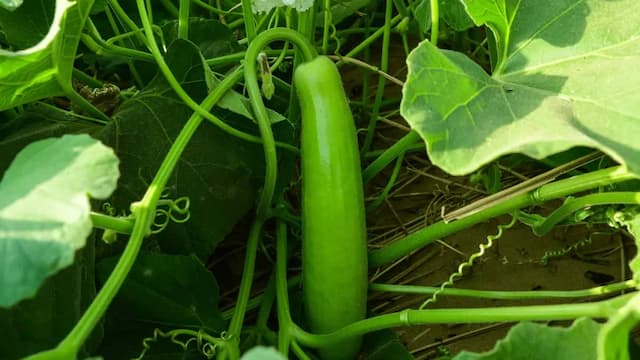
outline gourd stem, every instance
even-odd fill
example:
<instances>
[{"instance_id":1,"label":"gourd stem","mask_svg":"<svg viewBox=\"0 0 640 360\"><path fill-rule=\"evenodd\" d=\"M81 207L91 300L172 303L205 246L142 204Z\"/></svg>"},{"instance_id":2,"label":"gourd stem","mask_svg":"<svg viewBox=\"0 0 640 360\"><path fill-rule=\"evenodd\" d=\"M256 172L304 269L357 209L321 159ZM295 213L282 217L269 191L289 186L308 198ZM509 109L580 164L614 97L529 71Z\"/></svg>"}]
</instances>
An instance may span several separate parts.
<instances>
[{"instance_id":1,"label":"gourd stem","mask_svg":"<svg viewBox=\"0 0 640 360\"><path fill-rule=\"evenodd\" d=\"M533 321L572 320L580 317L599 318L608 318L616 313L618 309L638 293L629 293L612 299L590 303L576 304L542 305L506 307L443 309L421 310L407 310L378 316L359 321L328 334L312 334L294 325L293 335L300 344L315 348L326 347L352 337L359 336L371 332L396 327L444 323L448 324L500 322Z\"/></svg>"},{"instance_id":2,"label":"gourd stem","mask_svg":"<svg viewBox=\"0 0 640 360\"><path fill-rule=\"evenodd\" d=\"M282 28L275 28L263 32L256 36L250 44L245 55L245 82L250 99L251 105L259 127L265 155L265 177L264 186L257 205L256 218L253 223L247 245L244 268L234 314L229 325L229 332L234 342L238 342L250 294L255 267L255 261L258 243L263 223L271 214L271 205L275 189L277 174L277 165L276 148L270 121L261 94L257 78L257 59L261 51L269 42L282 40L292 42L301 52L307 62L316 56L315 50L307 40L294 30Z\"/></svg>"},{"instance_id":3,"label":"gourd stem","mask_svg":"<svg viewBox=\"0 0 640 360\"><path fill-rule=\"evenodd\" d=\"M369 290L377 292L388 292L404 294L414 294L429 295L438 292L440 296L452 296L482 298L488 299L511 300L539 299L562 298L574 298L600 296L634 288L639 284L634 280L628 280L626 281L587 289L577 290L558 290L512 291L503 291L483 290L452 288L446 288L409 285L383 284L375 283L369 284Z\"/></svg>"}]
</instances>

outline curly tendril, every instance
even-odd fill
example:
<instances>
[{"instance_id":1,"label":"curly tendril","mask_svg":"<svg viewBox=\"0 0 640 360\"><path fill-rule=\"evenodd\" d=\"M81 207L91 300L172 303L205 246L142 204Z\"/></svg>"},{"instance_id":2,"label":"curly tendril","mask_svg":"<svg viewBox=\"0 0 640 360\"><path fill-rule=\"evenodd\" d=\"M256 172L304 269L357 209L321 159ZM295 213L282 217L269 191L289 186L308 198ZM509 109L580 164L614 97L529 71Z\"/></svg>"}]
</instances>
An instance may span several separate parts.
<instances>
[{"instance_id":1,"label":"curly tendril","mask_svg":"<svg viewBox=\"0 0 640 360\"><path fill-rule=\"evenodd\" d=\"M497 233L493 235L486 236L487 242L479 245L480 250L469 257L467 261L460 264L456 272L450 275L449 279L441 285L435 293L420 306L420 310L424 309L428 304L436 302L438 295L442 293L445 288L453 285L456 280L462 277L465 269L472 267L476 259L483 256L486 252L486 250L492 247L494 241L501 238L504 230L513 227L518 218L518 212L513 212L511 221L505 225L499 225Z\"/></svg>"},{"instance_id":2,"label":"curly tendril","mask_svg":"<svg viewBox=\"0 0 640 360\"><path fill-rule=\"evenodd\" d=\"M167 339L179 347L185 352L194 344L199 352L208 359L213 359L217 354L219 348L224 346L224 342L228 341L228 338L225 338L224 333L218 338L213 337L201 329L197 331L186 329L175 329L165 332L157 328L155 328L152 336L142 339L143 349L139 356L132 360L142 360L151 347L153 343L157 343L160 338Z\"/></svg>"},{"instance_id":3,"label":"curly tendril","mask_svg":"<svg viewBox=\"0 0 640 360\"><path fill-rule=\"evenodd\" d=\"M190 198L185 196L177 199L176 200L162 199L158 201L158 205L152 227L152 233L156 234L164 230L170 222L179 223L186 223L190 218L190 213L189 209L190 205ZM160 207L165 205L167 209Z\"/></svg>"},{"instance_id":4,"label":"curly tendril","mask_svg":"<svg viewBox=\"0 0 640 360\"><path fill-rule=\"evenodd\" d=\"M612 232L594 232L589 235L589 237L576 242L564 248L556 250L545 251L544 255L541 257L540 261L542 265L547 266L550 259L564 256L570 253L575 253L578 249L587 245L591 244L594 236L600 236L598 235L607 236L611 236Z\"/></svg>"}]
</instances>

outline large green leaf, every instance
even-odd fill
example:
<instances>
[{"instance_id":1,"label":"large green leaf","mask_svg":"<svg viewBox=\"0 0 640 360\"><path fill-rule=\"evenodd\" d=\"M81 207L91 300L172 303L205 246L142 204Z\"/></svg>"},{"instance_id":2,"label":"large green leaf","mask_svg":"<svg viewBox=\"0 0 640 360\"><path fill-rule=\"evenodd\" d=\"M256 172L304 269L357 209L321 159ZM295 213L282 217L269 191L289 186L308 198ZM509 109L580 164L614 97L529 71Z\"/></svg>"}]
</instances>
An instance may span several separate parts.
<instances>
[{"instance_id":1,"label":"large green leaf","mask_svg":"<svg viewBox=\"0 0 640 360\"><path fill-rule=\"evenodd\" d=\"M453 360L525 360L534 359L557 360L577 359L584 360L596 360L596 346L598 334L602 326L590 319L582 318L575 321L570 328L551 327L540 324L525 322L520 323L512 328L506 337L498 342L492 351L480 354L471 353L464 351L457 355Z\"/></svg>"},{"instance_id":2,"label":"large green leaf","mask_svg":"<svg viewBox=\"0 0 640 360\"><path fill-rule=\"evenodd\" d=\"M107 198L115 188L118 177L118 160L110 149L86 135L68 135L63 137L44 140L33 143L19 153L0 183L0 265L0 307L9 307L26 298L33 296L47 277L70 265L73 261L75 251L83 247L92 227L89 215L90 208L87 194L99 199Z\"/></svg>"},{"instance_id":3,"label":"large green leaf","mask_svg":"<svg viewBox=\"0 0 640 360\"><path fill-rule=\"evenodd\" d=\"M185 224L171 223L166 229L155 236L162 250L169 253L194 254L204 261L210 256L215 247L254 204L257 191L262 182L264 164L262 147L233 137L208 122L204 122L193 136L167 185L166 193L173 198L189 196L191 218ZM191 115L193 111L179 100L162 75L158 74L148 87L122 105L113 120L104 130L102 136L106 143L113 146L122 162L121 170L123 175L117 190L109 201L120 211L128 211L130 203L142 197L178 133ZM207 93L202 56L197 46L187 40L175 40L168 49L166 60L174 74L188 93L197 101L201 101ZM247 120L232 125L246 130L256 126Z\"/></svg>"},{"instance_id":4,"label":"large green leaf","mask_svg":"<svg viewBox=\"0 0 640 360\"><path fill-rule=\"evenodd\" d=\"M212 273L194 256L168 255L153 253L146 253L140 255L113 303L108 314L105 339L101 353L107 358L130 358L137 355L142 349L142 339L153 336L155 327L164 331L178 328L201 329L214 337L227 328L218 309L219 294L218 285ZM97 277L103 284L118 261L117 257L103 260L97 264ZM152 353L157 355L161 353L184 354L186 359L190 354L173 343L169 346L156 348ZM156 343L149 343L154 349Z\"/></svg>"},{"instance_id":5,"label":"large green leaf","mask_svg":"<svg viewBox=\"0 0 640 360\"><path fill-rule=\"evenodd\" d=\"M453 174L467 174L502 155L517 152L536 158L542 158L575 146L586 146L600 149L628 167L633 173L640 174L640 145L635 138L640 129L640 72L632 70L640 67L640 4L635 0L604 1L596 0L502 1L470 0L465 3L475 22L489 25L496 37L498 60L492 77L463 54L440 50L425 41L411 53L408 59L409 73L401 106L402 115L425 140L433 163Z\"/></svg>"},{"instance_id":6,"label":"large green leaf","mask_svg":"<svg viewBox=\"0 0 640 360\"><path fill-rule=\"evenodd\" d=\"M19 105L46 97L60 95L71 89L71 75L81 32L94 0L56 0L55 9L47 33L34 44L34 40L42 35L39 30L48 23L48 10L53 2L52 0L30 0L13 13L0 8L0 26L6 33L9 41L19 48L26 45L32 45L28 48L16 51L0 50L0 111Z\"/></svg>"}]
</instances>

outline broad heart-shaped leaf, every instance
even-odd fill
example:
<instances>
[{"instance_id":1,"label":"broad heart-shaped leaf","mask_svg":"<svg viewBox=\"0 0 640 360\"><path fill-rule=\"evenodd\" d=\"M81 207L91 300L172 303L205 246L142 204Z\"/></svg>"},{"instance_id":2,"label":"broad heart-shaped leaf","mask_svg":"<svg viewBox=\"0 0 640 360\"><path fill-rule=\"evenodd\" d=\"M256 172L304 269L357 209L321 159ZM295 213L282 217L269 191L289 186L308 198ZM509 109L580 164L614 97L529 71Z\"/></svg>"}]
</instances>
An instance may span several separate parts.
<instances>
[{"instance_id":1,"label":"broad heart-shaped leaf","mask_svg":"<svg viewBox=\"0 0 640 360\"><path fill-rule=\"evenodd\" d=\"M632 70L640 67L640 2L633 0L604 1L596 0L580 0L544 1L507 1L508 31L497 32L499 48L507 49L491 77L463 54L438 49L425 41L411 53L408 59L409 73L401 106L402 115L425 140L432 162L453 175L467 174L502 155L517 152L539 159L575 146L586 146L600 149L628 167L630 171L640 175L640 144L635 136L640 130L640 72ZM500 23L489 5L503 1L467 1L468 10L475 4L486 4L485 22Z\"/></svg>"},{"instance_id":2,"label":"broad heart-shaped leaf","mask_svg":"<svg viewBox=\"0 0 640 360\"><path fill-rule=\"evenodd\" d=\"M218 308L219 294L218 284L210 271L195 256L169 255L154 253L142 253L136 260L135 264L110 308L106 320L105 336L100 353L108 359L127 359L137 356L142 349L142 339L152 337L156 328L165 332L173 329L186 328L194 330L202 329L212 336L218 336L226 327ZM110 274L118 258L103 259L96 267L98 280L103 283ZM179 354L189 354L175 344L159 347L152 343L152 354L166 353ZM178 356L165 358L182 358Z\"/></svg>"},{"instance_id":3,"label":"broad heart-shaped leaf","mask_svg":"<svg viewBox=\"0 0 640 360\"><path fill-rule=\"evenodd\" d=\"M115 188L118 177L118 161L112 150L86 135L68 135L61 138L46 139L31 144L18 154L0 182L0 265L0 307L9 307L26 298L33 296L47 277L72 264L75 251L83 247L92 227L89 215L90 208L88 195L101 200L108 197Z\"/></svg>"},{"instance_id":4,"label":"broad heart-shaped leaf","mask_svg":"<svg viewBox=\"0 0 640 360\"><path fill-rule=\"evenodd\" d=\"M93 4L93 0L56 0L54 15L48 31L38 43L28 48L17 51L0 50L0 111L43 98L62 94L71 87L71 75L81 32L87 17ZM30 0L13 13L0 9L0 27L9 34L15 34L16 45L23 45L32 42L33 37L38 35L37 30L47 18L42 12L50 7L53 0ZM35 27L30 24L34 21L39 25Z\"/></svg>"},{"instance_id":5,"label":"broad heart-shaped leaf","mask_svg":"<svg viewBox=\"0 0 640 360\"><path fill-rule=\"evenodd\" d=\"M172 198L186 196L190 198L190 220L185 223L170 223L166 229L154 236L162 250L169 253L195 254L205 262L217 245L254 204L258 188L262 183L264 157L262 147L231 136L205 120L193 135L167 185L166 193ZM167 83L162 74L158 74L148 87L129 100L122 104L112 123L106 126L101 136L107 144L112 144L121 160L122 177L118 189L109 201L119 211L127 211L131 203L141 198L152 180L175 138L193 112L190 108L183 104ZM166 60L173 73L188 93L197 101L201 101L207 93L202 56L197 46L187 40L175 40L168 49ZM243 119L240 124L233 123L234 128L244 126L245 131L254 124Z\"/></svg>"},{"instance_id":6,"label":"broad heart-shaped leaf","mask_svg":"<svg viewBox=\"0 0 640 360\"><path fill-rule=\"evenodd\" d=\"M602 325L587 318L582 318L575 321L571 327L567 328L546 326L541 324L522 322L512 328L506 337L498 342L492 351L480 354L472 353L464 351L454 357L454 360L528 360L533 359L556 360L578 359L583 360L595 360L597 337Z\"/></svg>"}]
</instances>

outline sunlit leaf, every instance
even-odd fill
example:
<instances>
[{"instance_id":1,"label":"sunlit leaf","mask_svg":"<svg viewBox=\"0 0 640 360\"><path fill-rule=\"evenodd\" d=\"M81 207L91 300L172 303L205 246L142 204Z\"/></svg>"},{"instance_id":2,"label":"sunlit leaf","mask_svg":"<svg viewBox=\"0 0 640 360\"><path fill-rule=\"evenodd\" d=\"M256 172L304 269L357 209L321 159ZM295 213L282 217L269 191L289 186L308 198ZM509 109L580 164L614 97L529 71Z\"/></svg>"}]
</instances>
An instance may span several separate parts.
<instances>
[{"instance_id":1,"label":"sunlit leaf","mask_svg":"<svg viewBox=\"0 0 640 360\"><path fill-rule=\"evenodd\" d=\"M108 197L115 188L119 174L118 161L112 150L86 135L68 135L61 138L53 138L33 143L19 153L0 183L0 265L0 307L9 307L21 300L33 296L47 277L70 265L73 261L75 251L83 247L92 227L89 215L90 208L88 195L101 200Z\"/></svg>"},{"instance_id":2,"label":"sunlit leaf","mask_svg":"<svg viewBox=\"0 0 640 360\"><path fill-rule=\"evenodd\" d=\"M71 75L81 32L94 0L56 0L52 23L47 22L47 10L53 2L52 0L35 0L27 3L14 12L10 12L0 9L0 26L7 35L9 42L21 49L15 51L0 49L0 111L43 98L63 94L71 88ZM39 29L50 25L46 34L40 34ZM34 38L39 41L34 44ZM28 48L22 47L29 44Z\"/></svg>"},{"instance_id":3,"label":"sunlit leaf","mask_svg":"<svg viewBox=\"0 0 640 360\"><path fill-rule=\"evenodd\" d=\"M400 111L414 129L425 139L430 157L434 164L453 174L467 174L502 155L517 152L536 158L542 158L576 146L599 148L640 176L640 144L635 137L640 131L640 72L630 70L640 68L640 4L634 0L606 1L593 0L533 1L510 1L469 0L464 2L476 23L489 25L497 38L498 62L491 76L463 54L438 49L425 41L411 53L408 59L409 71Z\"/></svg>"}]
</instances>

